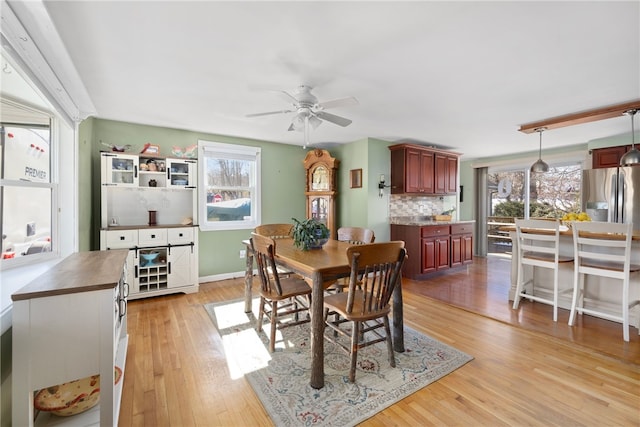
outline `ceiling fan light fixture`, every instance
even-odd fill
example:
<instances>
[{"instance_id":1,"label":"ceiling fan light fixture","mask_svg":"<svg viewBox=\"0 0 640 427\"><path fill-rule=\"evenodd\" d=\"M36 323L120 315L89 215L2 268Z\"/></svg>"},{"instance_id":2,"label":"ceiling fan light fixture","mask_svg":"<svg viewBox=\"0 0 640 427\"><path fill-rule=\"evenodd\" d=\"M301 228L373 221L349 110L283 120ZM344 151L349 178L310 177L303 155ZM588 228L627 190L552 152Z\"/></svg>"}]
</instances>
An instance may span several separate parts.
<instances>
[{"instance_id":1,"label":"ceiling fan light fixture","mask_svg":"<svg viewBox=\"0 0 640 427\"><path fill-rule=\"evenodd\" d=\"M305 119L308 118L308 123L314 131L321 123L323 122L312 113L308 110L302 110L295 115L292 120L292 125L293 129L297 131L301 131L301 132L305 130Z\"/></svg>"},{"instance_id":2,"label":"ceiling fan light fixture","mask_svg":"<svg viewBox=\"0 0 640 427\"><path fill-rule=\"evenodd\" d=\"M546 130L545 126L537 129L535 131L539 133L540 137L539 148L539 159L531 166L530 171L533 173L541 173L548 172L550 166L541 159L542 136L542 132Z\"/></svg>"},{"instance_id":3,"label":"ceiling fan light fixture","mask_svg":"<svg viewBox=\"0 0 640 427\"><path fill-rule=\"evenodd\" d=\"M622 156L620 160L620 166L627 166L636 165L640 164L640 151L635 148L635 139L634 120L634 116L638 110L632 109L624 112L625 115L629 115L631 118L631 124L632 144L631 149Z\"/></svg>"}]
</instances>

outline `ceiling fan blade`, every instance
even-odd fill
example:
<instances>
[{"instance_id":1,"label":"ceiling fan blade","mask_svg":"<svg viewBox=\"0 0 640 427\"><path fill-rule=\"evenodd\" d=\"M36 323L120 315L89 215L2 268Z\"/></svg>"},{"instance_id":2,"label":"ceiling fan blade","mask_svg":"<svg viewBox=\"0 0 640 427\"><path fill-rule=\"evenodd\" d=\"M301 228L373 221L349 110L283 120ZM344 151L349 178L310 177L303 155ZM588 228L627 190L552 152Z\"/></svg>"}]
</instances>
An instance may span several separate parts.
<instances>
[{"instance_id":1,"label":"ceiling fan blade","mask_svg":"<svg viewBox=\"0 0 640 427\"><path fill-rule=\"evenodd\" d=\"M352 120L347 119L339 116L322 111L320 111L315 113L316 116L324 120L331 122L340 126L345 127L352 123Z\"/></svg>"},{"instance_id":2,"label":"ceiling fan blade","mask_svg":"<svg viewBox=\"0 0 640 427\"><path fill-rule=\"evenodd\" d=\"M319 108L324 109L340 107L348 106L357 105L359 104L358 100L354 97L345 97L347 98L342 98L328 101L317 104Z\"/></svg>"},{"instance_id":3,"label":"ceiling fan blade","mask_svg":"<svg viewBox=\"0 0 640 427\"><path fill-rule=\"evenodd\" d=\"M259 113L247 114L246 117L255 117L268 115L279 114L284 114L294 112L294 110L277 110L279 111L274 111Z\"/></svg>"},{"instance_id":4,"label":"ceiling fan blade","mask_svg":"<svg viewBox=\"0 0 640 427\"><path fill-rule=\"evenodd\" d=\"M277 90L279 91L275 91L287 102L289 102L296 106L298 105L298 101L294 96L283 90Z\"/></svg>"}]
</instances>

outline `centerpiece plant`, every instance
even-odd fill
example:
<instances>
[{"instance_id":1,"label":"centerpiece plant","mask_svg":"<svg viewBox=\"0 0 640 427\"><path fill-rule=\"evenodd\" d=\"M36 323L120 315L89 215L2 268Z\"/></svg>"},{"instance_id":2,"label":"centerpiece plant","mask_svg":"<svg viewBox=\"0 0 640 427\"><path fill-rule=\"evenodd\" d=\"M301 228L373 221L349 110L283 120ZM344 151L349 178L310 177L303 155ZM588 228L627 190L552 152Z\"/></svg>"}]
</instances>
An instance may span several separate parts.
<instances>
[{"instance_id":1,"label":"centerpiece plant","mask_svg":"<svg viewBox=\"0 0 640 427\"><path fill-rule=\"evenodd\" d=\"M295 246L305 251L310 249L319 248L328 240L330 234L329 230L325 224L313 218L310 218L300 221L292 217L294 224L292 234Z\"/></svg>"}]
</instances>

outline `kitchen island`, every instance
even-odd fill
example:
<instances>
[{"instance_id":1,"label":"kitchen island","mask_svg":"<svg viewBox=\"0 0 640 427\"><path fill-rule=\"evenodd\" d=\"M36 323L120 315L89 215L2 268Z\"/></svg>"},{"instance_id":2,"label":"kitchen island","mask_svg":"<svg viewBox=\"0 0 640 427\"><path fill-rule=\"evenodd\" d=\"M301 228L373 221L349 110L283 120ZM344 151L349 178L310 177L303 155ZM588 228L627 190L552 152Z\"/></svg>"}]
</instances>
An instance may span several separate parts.
<instances>
[{"instance_id":1,"label":"kitchen island","mask_svg":"<svg viewBox=\"0 0 640 427\"><path fill-rule=\"evenodd\" d=\"M620 280L595 276L585 275L586 299L599 308L610 311L619 311L621 306ZM553 278L553 270L546 268L539 268L531 266L524 266L524 277L525 283L529 280L533 280L533 285L537 293L548 297L552 296ZM574 267L574 263L560 263L558 275L560 293L558 303L559 307L567 310L571 309ZM560 238L560 254L573 256L573 237L572 230L561 225ZM632 245L631 262L636 264L640 263L640 230L634 230ZM517 257L513 256L511 266L511 286L509 290L509 301L513 301L517 284L517 272L518 264ZM640 275L632 274L630 278L630 301L640 299ZM516 236L515 226L503 227L503 231L508 231L513 243L513 254L518 254L518 244ZM640 319L639 310L630 310L630 324L637 326Z\"/></svg>"},{"instance_id":2,"label":"kitchen island","mask_svg":"<svg viewBox=\"0 0 640 427\"><path fill-rule=\"evenodd\" d=\"M473 234L474 220L464 221L446 220L442 221L436 220L432 217L392 217L390 221L390 234L391 240L404 240L408 256L403 267L403 276L412 279L424 279L435 273L454 268L458 268L473 262Z\"/></svg>"}]
</instances>

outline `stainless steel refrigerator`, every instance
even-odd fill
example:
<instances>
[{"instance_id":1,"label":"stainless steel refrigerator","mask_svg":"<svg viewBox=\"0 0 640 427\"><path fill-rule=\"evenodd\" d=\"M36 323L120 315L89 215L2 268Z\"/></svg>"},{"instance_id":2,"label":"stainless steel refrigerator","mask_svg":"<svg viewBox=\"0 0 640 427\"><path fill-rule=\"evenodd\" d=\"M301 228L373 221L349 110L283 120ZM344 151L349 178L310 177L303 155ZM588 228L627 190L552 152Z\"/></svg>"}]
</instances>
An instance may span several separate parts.
<instances>
[{"instance_id":1,"label":"stainless steel refrigerator","mask_svg":"<svg viewBox=\"0 0 640 427\"><path fill-rule=\"evenodd\" d=\"M594 221L602 221L626 223L634 223L634 229L640 229L640 166L629 166L625 167L584 170L582 180L582 210L588 213Z\"/></svg>"}]
</instances>

